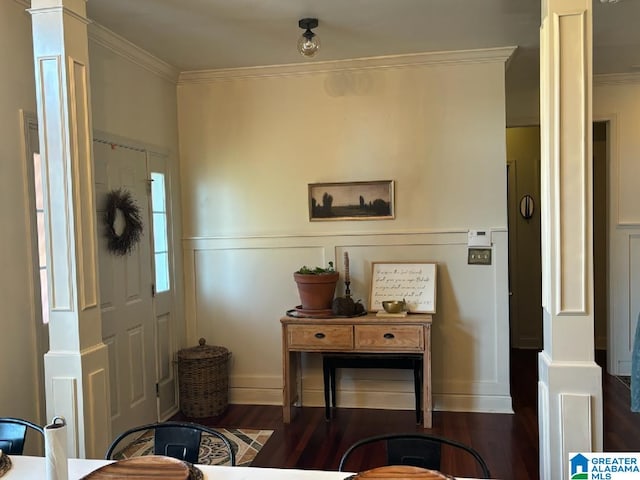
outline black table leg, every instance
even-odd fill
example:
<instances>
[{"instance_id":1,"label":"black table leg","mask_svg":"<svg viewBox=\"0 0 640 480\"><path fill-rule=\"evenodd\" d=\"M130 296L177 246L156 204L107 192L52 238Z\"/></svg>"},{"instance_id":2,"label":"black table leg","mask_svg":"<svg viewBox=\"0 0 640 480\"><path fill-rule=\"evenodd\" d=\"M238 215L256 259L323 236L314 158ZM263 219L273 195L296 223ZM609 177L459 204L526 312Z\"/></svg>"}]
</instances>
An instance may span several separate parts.
<instances>
[{"instance_id":1,"label":"black table leg","mask_svg":"<svg viewBox=\"0 0 640 480\"><path fill-rule=\"evenodd\" d=\"M422 402L421 395L422 390L421 386L422 382L422 371L423 365L422 361L414 361L414 385L415 391L416 413L416 420L417 424L421 424L421 406Z\"/></svg>"},{"instance_id":2,"label":"black table leg","mask_svg":"<svg viewBox=\"0 0 640 480\"><path fill-rule=\"evenodd\" d=\"M330 418L330 406L329 391L330 393L329 386L331 377L330 374L330 368L328 364L328 361L323 359L323 377L324 389L325 411L325 419L328 421Z\"/></svg>"},{"instance_id":3,"label":"black table leg","mask_svg":"<svg viewBox=\"0 0 640 480\"><path fill-rule=\"evenodd\" d=\"M331 398L331 403L332 407L336 407L336 370L335 366L331 363L330 370L330 376Z\"/></svg>"}]
</instances>

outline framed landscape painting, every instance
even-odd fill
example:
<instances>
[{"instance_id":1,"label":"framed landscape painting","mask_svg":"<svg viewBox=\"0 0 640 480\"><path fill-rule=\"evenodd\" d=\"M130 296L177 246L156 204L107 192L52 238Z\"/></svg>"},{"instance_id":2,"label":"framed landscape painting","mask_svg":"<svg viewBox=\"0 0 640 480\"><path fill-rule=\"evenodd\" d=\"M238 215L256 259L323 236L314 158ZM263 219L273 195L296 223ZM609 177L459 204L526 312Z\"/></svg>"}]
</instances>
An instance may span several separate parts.
<instances>
[{"instance_id":1,"label":"framed landscape painting","mask_svg":"<svg viewBox=\"0 0 640 480\"><path fill-rule=\"evenodd\" d=\"M367 220L390 219L395 218L394 207L394 183L391 179L381 181L344 182L334 183L317 183L308 185L309 221L352 220Z\"/></svg>"}]
</instances>

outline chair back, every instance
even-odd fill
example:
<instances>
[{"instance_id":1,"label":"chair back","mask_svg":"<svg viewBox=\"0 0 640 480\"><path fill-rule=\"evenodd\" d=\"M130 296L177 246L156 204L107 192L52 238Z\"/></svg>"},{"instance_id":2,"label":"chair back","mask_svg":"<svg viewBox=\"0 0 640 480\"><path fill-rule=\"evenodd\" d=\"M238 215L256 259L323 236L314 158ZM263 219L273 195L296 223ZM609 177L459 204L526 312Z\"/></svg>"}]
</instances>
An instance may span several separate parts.
<instances>
[{"instance_id":1,"label":"chair back","mask_svg":"<svg viewBox=\"0 0 640 480\"><path fill-rule=\"evenodd\" d=\"M32 429L44 436L44 431L42 427L29 421L17 418L9 417L0 417L0 450L10 455L22 455L27 434L28 429Z\"/></svg>"},{"instance_id":2,"label":"chair back","mask_svg":"<svg viewBox=\"0 0 640 480\"><path fill-rule=\"evenodd\" d=\"M157 428L155 432L154 451L155 455L162 455L172 457L192 463L198 463L198 457L202 431L196 428L180 426L171 426L164 428Z\"/></svg>"},{"instance_id":3,"label":"chair back","mask_svg":"<svg viewBox=\"0 0 640 480\"><path fill-rule=\"evenodd\" d=\"M232 467L236 464L234 448L228 439L218 431L199 424L187 422L163 422L134 427L118 435L109 447L105 455L105 459L110 460L123 451L131 442L124 443L124 439L131 438L136 434L142 435L146 432L152 431L154 436L153 445L153 454L168 456L194 464L198 462L198 458L202 434L206 433L221 440L227 452L229 463Z\"/></svg>"},{"instance_id":4,"label":"chair back","mask_svg":"<svg viewBox=\"0 0 640 480\"><path fill-rule=\"evenodd\" d=\"M405 465L425 468L433 470L440 470L441 460L441 443L428 438L413 438L399 437L387 439L387 465Z\"/></svg>"},{"instance_id":5,"label":"chair back","mask_svg":"<svg viewBox=\"0 0 640 480\"><path fill-rule=\"evenodd\" d=\"M405 465L440 471L442 446L447 445L463 451L472 456L480 469L484 479L490 478L490 472L486 463L479 453L471 447L462 443L447 438L429 434L415 433L402 433L400 434L384 434L366 438L356 442L347 449L340 460L338 470L342 472L351 454L363 447L374 443L383 442L386 446L387 454L386 465Z\"/></svg>"}]
</instances>

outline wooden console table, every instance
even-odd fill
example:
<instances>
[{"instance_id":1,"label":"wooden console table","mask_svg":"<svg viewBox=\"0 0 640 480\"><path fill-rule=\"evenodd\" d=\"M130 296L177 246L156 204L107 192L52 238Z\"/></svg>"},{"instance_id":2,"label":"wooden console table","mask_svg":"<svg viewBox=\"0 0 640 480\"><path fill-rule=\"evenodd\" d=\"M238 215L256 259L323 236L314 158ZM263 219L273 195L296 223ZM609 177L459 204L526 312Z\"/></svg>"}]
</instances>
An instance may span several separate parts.
<instances>
[{"instance_id":1,"label":"wooden console table","mask_svg":"<svg viewBox=\"0 0 640 480\"><path fill-rule=\"evenodd\" d=\"M387 354L416 353L422 354L423 365L422 394L423 420L424 428L432 428L431 359L431 330L432 316L427 314L410 314L405 317L378 317L373 313L365 316L349 318L324 318L320 319L285 317L281 317L283 353L283 423L291 423L291 404L299 398L298 376L300 352L337 353L345 354L349 353L360 354L364 353Z\"/></svg>"}]
</instances>

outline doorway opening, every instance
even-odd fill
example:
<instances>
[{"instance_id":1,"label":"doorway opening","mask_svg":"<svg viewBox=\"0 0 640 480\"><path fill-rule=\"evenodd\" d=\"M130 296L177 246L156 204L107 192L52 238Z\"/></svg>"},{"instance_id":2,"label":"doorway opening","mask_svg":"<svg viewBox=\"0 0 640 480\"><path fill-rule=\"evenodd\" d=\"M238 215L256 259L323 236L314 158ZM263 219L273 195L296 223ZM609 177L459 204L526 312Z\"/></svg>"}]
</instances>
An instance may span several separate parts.
<instances>
[{"instance_id":1,"label":"doorway opening","mask_svg":"<svg viewBox=\"0 0 640 480\"><path fill-rule=\"evenodd\" d=\"M535 370L537 354L528 355L524 350L540 351L543 345L542 298L541 284L540 199L540 130L538 126L507 128L507 176L509 251L509 302L511 355L518 355L516 364L524 362ZM609 129L608 122L593 122L593 249L594 275L594 342L596 360L602 367L606 366L608 297L607 287L608 255L607 235L608 215ZM531 217L527 219L520 207L522 201L527 195L531 197L533 210Z\"/></svg>"},{"instance_id":2,"label":"doorway opening","mask_svg":"<svg viewBox=\"0 0 640 480\"><path fill-rule=\"evenodd\" d=\"M608 343L607 332L607 323L608 301L607 291L608 249L607 233L608 217L608 156L609 148L608 133L609 127L608 122L594 122L593 127L593 255L594 281L594 343L596 351L596 360L604 369L606 365L606 352Z\"/></svg>"},{"instance_id":3,"label":"doorway opening","mask_svg":"<svg viewBox=\"0 0 640 480\"><path fill-rule=\"evenodd\" d=\"M509 278L510 344L511 348L541 350L543 341L542 308L541 237L540 210L540 128L537 126L508 128L506 132L507 146L507 170L509 253Z\"/></svg>"}]
</instances>

